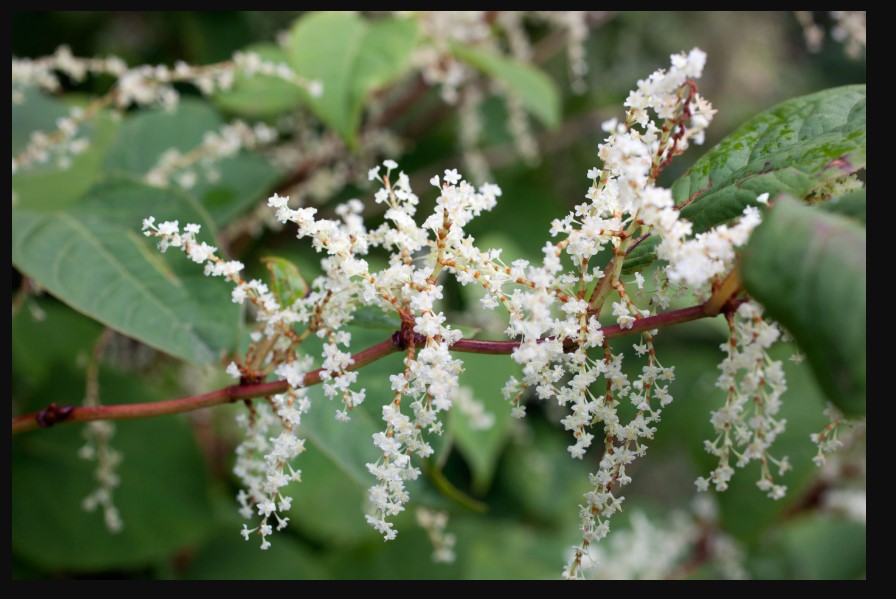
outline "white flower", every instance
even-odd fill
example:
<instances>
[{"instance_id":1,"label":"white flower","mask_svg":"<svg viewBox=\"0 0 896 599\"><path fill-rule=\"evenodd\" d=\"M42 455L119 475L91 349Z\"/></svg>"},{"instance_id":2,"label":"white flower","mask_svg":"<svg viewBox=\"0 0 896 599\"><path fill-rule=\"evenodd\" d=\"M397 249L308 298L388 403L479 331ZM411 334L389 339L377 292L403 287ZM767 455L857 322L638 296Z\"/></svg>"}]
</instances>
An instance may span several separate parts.
<instances>
[{"instance_id":1,"label":"white flower","mask_svg":"<svg viewBox=\"0 0 896 599\"><path fill-rule=\"evenodd\" d=\"M239 379L242 375L238 367L235 362L231 361L226 369L226 373L233 378Z\"/></svg>"},{"instance_id":2,"label":"white flower","mask_svg":"<svg viewBox=\"0 0 896 599\"><path fill-rule=\"evenodd\" d=\"M458 173L456 169L446 169L444 172L444 178L446 182L452 185L456 185L461 179L461 177Z\"/></svg>"}]
</instances>

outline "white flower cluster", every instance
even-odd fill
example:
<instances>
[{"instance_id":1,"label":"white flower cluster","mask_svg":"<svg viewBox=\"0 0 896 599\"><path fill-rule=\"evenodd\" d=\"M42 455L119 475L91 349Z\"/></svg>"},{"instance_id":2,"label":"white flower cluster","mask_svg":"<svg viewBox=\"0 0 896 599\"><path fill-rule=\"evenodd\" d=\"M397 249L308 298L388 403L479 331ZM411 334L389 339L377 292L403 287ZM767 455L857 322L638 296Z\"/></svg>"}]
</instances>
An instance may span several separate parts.
<instances>
[{"instance_id":1,"label":"white flower cluster","mask_svg":"<svg viewBox=\"0 0 896 599\"><path fill-rule=\"evenodd\" d=\"M150 169L144 177L147 183L159 187L166 187L172 179L183 188L190 189L195 185L200 175L210 182L215 182L220 176L215 163L225 158L236 155L242 148L253 149L273 143L278 137L277 130L262 123L257 123L251 126L238 119L225 125L218 131L206 132L201 143L188 152L184 153L172 148L163 153L154 167Z\"/></svg>"},{"instance_id":2,"label":"white flower cluster","mask_svg":"<svg viewBox=\"0 0 896 599\"><path fill-rule=\"evenodd\" d=\"M403 482L419 477L419 470L411 464L411 455L427 458L434 450L423 437L424 433L442 433L440 413L450 408L462 365L448 353L450 347L462 334L445 323L445 315L434 305L442 296L442 286L435 283L442 263L454 242L462 237L462 228L471 218L494 205L498 190L493 186L485 186L477 191L454 171L446 171L444 185L435 177L432 181L441 191L435 211L420 227L414 219L418 199L410 187L408 177L401 172L393 183L392 172L398 165L392 161L385 161L386 175L380 176L378 166L369 172L371 180L381 180L384 186L375 194L375 200L386 207L384 224L371 232L366 229L360 216L362 204L356 200L348 202L337 211L342 220L314 219L315 208L290 209L287 199L274 195L268 204L277 210L278 221L297 224L297 237L311 237L314 248L327 255L321 263L326 275L313 282L309 301L326 301L326 306L319 315L330 329L334 330L351 319L353 310L361 305L378 305L386 311L398 312L405 324L402 331L406 354L404 372L392 376L393 401L383 407L384 432L375 435L374 441L383 458L367 467L377 480L368 494L373 506L366 519L389 540L397 535L388 518L402 511L409 497ZM363 256L379 245L392 254L388 268L373 273ZM402 412L403 397L410 398L410 413Z\"/></svg>"},{"instance_id":3,"label":"white flower cluster","mask_svg":"<svg viewBox=\"0 0 896 599\"><path fill-rule=\"evenodd\" d=\"M581 94L588 90L584 77L588 72L585 43L589 34L588 18L605 19L607 14L597 11L536 11L537 16L558 27L565 32L566 36L570 82L573 92Z\"/></svg>"},{"instance_id":4,"label":"white flower cluster","mask_svg":"<svg viewBox=\"0 0 896 599\"><path fill-rule=\"evenodd\" d=\"M86 424L83 432L86 442L78 451L78 455L81 459L96 461L97 465L94 476L98 486L86 496L82 502L83 508L90 513L98 508L102 508L104 521L107 529L114 534L123 530L123 522L119 511L114 502L114 490L120 485L120 477L117 473L117 469L123 458L122 454L111 446L110 440L114 436L116 428L114 422L104 421L93 421Z\"/></svg>"},{"instance_id":5,"label":"white flower cluster","mask_svg":"<svg viewBox=\"0 0 896 599\"><path fill-rule=\"evenodd\" d=\"M67 46L60 46L53 55L37 59L12 59L13 102L22 102L24 87L34 86L51 91L59 90L60 83L56 73L63 73L74 81L81 81L89 74L107 74L116 78L116 82L106 95L94 100L87 109L74 108L68 118L60 119L54 132L34 132L28 145L12 161L13 174L20 169L46 162L54 145L69 146L63 154L75 154L87 147L84 138L75 140L80 123L94 116L101 108L112 106L122 110L132 106L158 106L171 111L179 102L179 94L172 84L187 83L194 85L205 95L231 89L238 74L249 77L259 74L277 77L307 90L312 96L319 96L324 92L320 81L309 81L299 76L286 65L267 62L255 53L236 52L232 60L207 65L193 66L181 61L170 67L163 65L142 65L130 68L119 58L83 58L73 56ZM60 148L52 151L60 154Z\"/></svg>"},{"instance_id":6,"label":"white flower cluster","mask_svg":"<svg viewBox=\"0 0 896 599\"><path fill-rule=\"evenodd\" d=\"M248 374L259 378L256 368L273 368L274 373L288 381L290 388L287 392L270 397L269 404L251 408L251 413L238 415L238 422L246 431L246 437L237 449L237 460L233 470L244 485L237 498L241 506L240 514L247 519L253 517L254 509L261 518L259 525L251 529L244 525L242 534L248 540L250 534L256 532L262 537L262 550L271 547L267 537L274 531L270 521L275 519L277 531L287 526L288 517L281 515L290 509L292 498L282 489L291 482L300 480L300 472L292 468L291 461L304 451L304 441L295 435L302 416L310 407L304 388L304 375L312 369L310 357L300 358L289 350L297 339L291 325L299 321L308 322L308 313L301 315L290 307L282 308L278 300L264 283L256 279L247 282L239 276L244 264L238 261L225 261L218 257L216 248L196 239L201 226L188 223L181 232L178 221L167 221L156 225L153 216L143 221L143 234L159 238L158 247L163 252L171 247L180 248L192 261L205 265L206 276L222 276L234 284L232 298L235 303L242 303L248 298L256 308L256 316L262 328L252 334L252 344L247 354L247 365L242 367L232 362L226 372L236 379ZM289 356L274 368L270 352Z\"/></svg>"},{"instance_id":7,"label":"white flower cluster","mask_svg":"<svg viewBox=\"0 0 896 599\"><path fill-rule=\"evenodd\" d=\"M454 548L456 541L455 535L445 533L449 515L445 512L435 511L420 506L416 511L416 521L426 532L434 548L432 559L434 563L451 563L455 561L455 555Z\"/></svg>"},{"instance_id":8,"label":"white flower cluster","mask_svg":"<svg viewBox=\"0 0 896 599\"><path fill-rule=\"evenodd\" d=\"M812 461L820 468L826 465L828 455L833 454L845 446L841 437L845 434L852 444L857 431L863 432L865 427L865 418L854 420L846 419L843 413L829 401L823 413L830 420L821 432L811 434L810 439L817 448L817 453Z\"/></svg>"},{"instance_id":9,"label":"white flower cluster","mask_svg":"<svg viewBox=\"0 0 896 599\"><path fill-rule=\"evenodd\" d=\"M74 158L84 152L89 146L89 137L79 135L82 131L81 125L92 116L92 111L88 111L80 107L73 107L67 116L61 117L56 120L56 130L50 134L40 131L34 131L30 134L27 146L16 156L12 157L12 174L35 166L52 164L59 169L66 169L70 167Z\"/></svg>"},{"instance_id":10,"label":"white flower cluster","mask_svg":"<svg viewBox=\"0 0 896 599\"><path fill-rule=\"evenodd\" d=\"M483 403L475 399L471 388L464 386L458 388L452 398L453 403L456 409L468 419L469 425L472 430L488 430L494 425L495 419L494 414L487 412Z\"/></svg>"},{"instance_id":11,"label":"white flower cluster","mask_svg":"<svg viewBox=\"0 0 896 599\"><path fill-rule=\"evenodd\" d=\"M234 282L233 301L252 300L261 326L242 365L231 364L230 374L261 379L272 373L288 380L291 392L274 400L273 412L258 411L247 425L251 438L244 452L253 458L240 468L251 490L240 498L246 510L256 509L265 519L258 529L266 544L272 514L280 524L282 470L301 450L301 441L292 439L288 450L280 450L265 428L278 417L285 432L308 405L302 390L305 380L322 381L326 397L341 399L340 420L348 420L350 410L365 399L364 390L354 390L357 366L348 350L352 337L343 329L360 306L374 306L400 317L402 325L391 341L404 352L404 369L390 377L393 396L382 408L384 430L372 436L381 457L366 466L376 480L368 494L371 507L365 519L388 541L398 535L390 519L403 511L410 497L404 483L420 476L413 457L425 459L434 452L425 435L442 433L442 415L456 403L484 424L485 418L457 388L462 365L448 350L462 338L438 307L444 291L438 277L446 271L462 285L477 284L485 291L480 304L489 311L502 305L510 316L506 334L519 340L511 356L522 366L522 379L510 379L503 389L517 418L526 414L522 401L527 389L569 410L561 422L571 433L570 455L582 460L598 434L601 456L579 511L581 536L564 573L576 578L594 561L589 547L609 533L609 518L623 506L618 488L631 482L625 468L645 453L663 409L673 400L668 390L675 371L661 363L654 352L655 329L638 322L669 306L669 293L684 289L701 297L732 268L736 251L759 220L759 212L750 206L739 221L693 236L691 224L680 217L670 191L654 185L659 172L692 142L700 143L714 110L695 90L706 56L696 49L672 57L671 69L654 72L628 96L626 121L606 123L608 138L598 147L603 169L591 168L585 202L551 225L551 235L562 238L544 245L541 265L518 260L506 265L499 250L481 250L464 228L473 218L493 208L502 191L495 185L472 186L453 168L429 180L439 191L433 212L417 224L419 199L394 160L369 170L369 179L382 184L373 197L385 210L383 224L367 229L359 199L337 206L335 218L317 218L317 208L291 206L288 198L275 194L267 201L281 224L294 223L299 238L307 238L321 255L322 273L303 295L284 307L262 282L241 280L242 263L218 259L215 248L197 241L198 226L144 221L145 234L160 237L159 248L179 247L212 276L223 276ZM728 458L736 454L739 466L756 459L764 465L760 487L777 497L784 492L768 473L769 460L786 470L787 460L773 461L767 449L785 423L776 419L784 383L780 364L769 360L764 352L778 336L777 328L761 319L756 305L744 303L739 308L720 382L729 393L728 404L712 416L721 436L711 447L720 456L720 466L711 477L721 491L730 477ZM654 293L648 294L642 274L622 282L622 265L629 250L651 234L661 237ZM623 354L613 350L598 317L611 304L615 336L628 328L641 334L633 348L644 361L633 378L622 367ZM297 358L298 343L312 333L324 340L321 369L310 375L311 363ZM365 257L376 247L390 254L387 266L374 271ZM635 296L651 295L647 308L637 306L626 285L637 285ZM625 401L635 407L635 416L624 420L616 409ZM590 263L604 250L613 254L602 268Z\"/></svg>"},{"instance_id":12,"label":"white flower cluster","mask_svg":"<svg viewBox=\"0 0 896 599\"><path fill-rule=\"evenodd\" d=\"M718 368L722 371L716 385L728 393L725 405L711 414L711 421L718 436L712 441L705 441L706 451L719 458L719 464L708 477L696 479L696 487L703 492L712 483L717 491L725 491L734 472L730 461L735 458L735 465L742 468L752 461L758 461L761 466L761 475L756 485L774 499L783 498L786 492L786 486L775 483L769 464L776 465L780 475L792 468L787 458L776 459L768 452L776 437L785 430L786 420L778 417L781 405L780 397L787 388L781 362L771 360L767 353L768 348L779 339L780 331L775 324L763 319L761 307L756 302L748 301L739 306L736 313L728 315L730 334L729 342L720 346L727 355Z\"/></svg>"},{"instance_id":13,"label":"white flower cluster","mask_svg":"<svg viewBox=\"0 0 896 599\"><path fill-rule=\"evenodd\" d=\"M845 44L844 51L851 59L860 59L866 47L866 11L828 11L831 19L831 37L838 42ZM793 11L803 30L804 36L808 50L814 53L821 51L825 37L825 30L815 19L814 11Z\"/></svg>"},{"instance_id":14,"label":"white flower cluster","mask_svg":"<svg viewBox=\"0 0 896 599\"><path fill-rule=\"evenodd\" d=\"M350 389L356 378L350 355L339 347L348 345L352 337L340 328L352 319L354 310L363 305L378 305L386 312L397 312L406 324L401 333L406 354L404 372L391 377L396 399L382 408L386 429L372 439L383 455L379 462L367 466L377 480L369 495L373 505L367 520L389 540L397 534L388 518L403 510L408 498L403 481L419 477L419 470L411 464L411 454L426 458L434 451L423 435L443 431L440 413L450 408L462 365L448 351L462 334L445 323L445 315L434 305L442 296L442 287L435 282L451 247L464 239L462 228L473 217L494 206L500 190L488 184L477 191L454 170L446 171L444 185L433 179L441 194L434 213L420 226L414 220L418 200L403 172L393 184L391 174L398 164L386 160L386 176L378 175L379 166L369 174L384 184L374 197L387 206L384 225L368 232L360 215L362 203L354 199L336 209L340 220L315 219L316 208L289 208L288 199L275 194L268 202L280 222L298 225L297 237L311 237L314 249L326 255L321 262L325 275L313 280L309 293L283 308L265 284L257 280L246 282L240 278L241 262L218 259L215 247L196 240L199 225L187 225L182 232L177 222L156 223L152 216L144 221L144 234L159 237L159 248L179 247L196 263L204 263L207 276L223 276L235 284L233 299L238 303L250 298L264 327L255 336L246 364L257 368L272 363L271 350L281 356L292 356L291 350L301 339L292 329L293 324L306 324L308 332L326 339L320 376L326 396L342 398L343 408L336 417L347 421L349 410L364 400L364 392ZM393 253L388 268L373 273L363 256L378 245ZM301 369L295 361L278 366L274 373L287 379L293 387L300 387L310 367ZM235 363L228 370L235 375L245 374ZM410 398L409 410L402 411L402 397ZM245 501L259 501L250 494Z\"/></svg>"},{"instance_id":15,"label":"white flower cluster","mask_svg":"<svg viewBox=\"0 0 896 599\"><path fill-rule=\"evenodd\" d=\"M286 528L289 518L283 514L291 509L292 497L283 489L292 482L301 480L301 470L295 470L290 462L305 450L304 441L296 435L296 429L301 423L301 417L311 407L303 388L291 387L288 392L271 396L270 405L264 404L253 407L249 413L240 413L236 420L246 433L244 439L236 449L236 461L233 470L244 486L237 495L241 516L246 519L261 517L258 527L250 528L244 524L241 534L247 541L252 533L256 533L262 538L261 549L268 549L272 543L266 539L274 532L271 522L275 521L277 531Z\"/></svg>"},{"instance_id":16,"label":"white flower cluster","mask_svg":"<svg viewBox=\"0 0 896 599\"><path fill-rule=\"evenodd\" d=\"M61 44L52 55L35 59L12 59L12 102L17 103L23 100L22 91L24 87L35 86L51 92L57 92L61 87L57 73L61 73L76 83L83 81L88 74L107 74L117 77L122 76L127 70L127 65L122 59L112 56L105 58L82 58L73 56L69 47Z\"/></svg>"},{"instance_id":17,"label":"white flower cluster","mask_svg":"<svg viewBox=\"0 0 896 599\"><path fill-rule=\"evenodd\" d=\"M601 562L602 566L596 573L595 578L623 580L651 580L687 577L695 568L709 564L715 567L726 579L743 579L747 574L744 567L745 553L735 540L718 529L717 507L711 497L699 494L694 500L690 511L676 510L666 520L655 520L639 510L632 514L629 528L617 530L606 545L594 547L592 560Z\"/></svg>"},{"instance_id":18,"label":"white flower cluster","mask_svg":"<svg viewBox=\"0 0 896 599\"><path fill-rule=\"evenodd\" d=\"M859 59L866 47L866 11L829 11L835 23L831 31L832 38L845 44L845 53L853 59Z\"/></svg>"},{"instance_id":19,"label":"white flower cluster","mask_svg":"<svg viewBox=\"0 0 896 599\"><path fill-rule=\"evenodd\" d=\"M459 97L458 90L468 81L475 76L475 70L453 56L452 44L477 45L490 43L494 37L486 19L486 11L427 11L422 13L418 22L423 36L429 43L420 45L414 52L412 59L426 82L431 85L439 85L442 99L447 103L452 104L456 103Z\"/></svg>"}]
</instances>

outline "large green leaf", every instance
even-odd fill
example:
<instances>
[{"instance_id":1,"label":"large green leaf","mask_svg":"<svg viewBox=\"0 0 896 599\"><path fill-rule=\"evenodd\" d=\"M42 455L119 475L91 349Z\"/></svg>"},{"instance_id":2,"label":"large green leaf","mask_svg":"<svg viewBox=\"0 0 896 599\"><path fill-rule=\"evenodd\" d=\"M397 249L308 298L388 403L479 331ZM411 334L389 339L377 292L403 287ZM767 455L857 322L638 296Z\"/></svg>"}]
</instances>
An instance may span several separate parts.
<instances>
[{"instance_id":1,"label":"large green leaf","mask_svg":"<svg viewBox=\"0 0 896 599\"><path fill-rule=\"evenodd\" d=\"M863 579L866 572L866 527L861 523L824 513L809 513L783 523L760 549L749 559L748 566L756 578L834 580Z\"/></svg>"},{"instance_id":2,"label":"large green leaf","mask_svg":"<svg viewBox=\"0 0 896 599\"><path fill-rule=\"evenodd\" d=\"M866 216L866 189L860 189L832 199L819 205L821 209L846 216L865 226L867 221Z\"/></svg>"},{"instance_id":3,"label":"large green leaf","mask_svg":"<svg viewBox=\"0 0 896 599\"><path fill-rule=\"evenodd\" d=\"M26 306L22 306L13 317L11 346L13 376L20 376L31 385L41 384L59 366L75 368L77 363L86 364L93 345L102 331L102 326L90 319L49 298L35 299L33 303L39 317ZM14 397L23 388L14 384Z\"/></svg>"},{"instance_id":4,"label":"large green leaf","mask_svg":"<svg viewBox=\"0 0 896 599\"><path fill-rule=\"evenodd\" d=\"M796 200L782 196L755 231L743 253L742 268L745 289L765 306L769 315L787 328L805 353L822 388L829 399L848 415L856 416L865 414L866 392L866 230L850 218L804 206Z\"/></svg>"},{"instance_id":5,"label":"large green leaf","mask_svg":"<svg viewBox=\"0 0 896 599\"><path fill-rule=\"evenodd\" d=\"M748 121L697 161L673 186L672 191L677 204L682 206L681 215L692 221L697 233L739 216L747 205L755 205L755 197L768 191L772 196L785 191L802 198L827 181L852 173L864 167L866 158L866 91L864 85L852 85L827 90L785 101Z\"/></svg>"},{"instance_id":6,"label":"large green leaf","mask_svg":"<svg viewBox=\"0 0 896 599\"><path fill-rule=\"evenodd\" d=\"M220 131L224 123L208 103L183 98L174 112L155 110L141 112L125 122L108 153L105 165L107 172L120 172L144 176L157 164L163 153L172 148L186 154L201 144L206 133ZM186 191L200 200L216 223L223 226L261 200L278 177L278 173L266 160L256 153L242 153L214 162L213 169L219 175L212 181L203 175L203 169L197 165L194 169L198 175L195 184Z\"/></svg>"},{"instance_id":7,"label":"large green leaf","mask_svg":"<svg viewBox=\"0 0 896 599\"><path fill-rule=\"evenodd\" d=\"M458 448L465 458L473 475L473 487L480 494L487 490L492 481L498 460L506 444L511 427L510 404L502 397L501 388L506 380L512 375L520 376L520 366L507 356L497 356L468 354L461 356L465 367L460 379L461 386L469 387L473 395L473 400L481 403L485 411L493 416L494 420L490 428L482 429L474 427L469 417L461 412L456 401L450 413L450 432L453 436Z\"/></svg>"},{"instance_id":8,"label":"large green leaf","mask_svg":"<svg viewBox=\"0 0 896 599\"><path fill-rule=\"evenodd\" d=\"M301 104L303 96L301 89L295 84L274 76L261 74L247 75L240 71L236 76L233 86L226 91L217 91L213 97L214 102L224 110L241 116L255 118L265 118L277 116L295 109ZM283 52L278 46L268 43L261 43L248 46L244 51L259 55L263 61L275 64L286 64L287 60Z\"/></svg>"},{"instance_id":9,"label":"large green leaf","mask_svg":"<svg viewBox=\"0 0 896 599\"><path fill-rule=\"evenodd\" d=\"M182 226L191 221L203 225L203 238L213 242L214 229L205 213L188 197L171 190L161 190L127 179L109 180L94 188L74 211L44 213L19 210L13 212L12 258L15 266L33 278L51 293L77 310L121 332L177 357L199 363L211 361L235 345L239 323L239 308L231 302L226 282L203 277L202 266L193 263L176 250L163 257L140 232L141 219L153 214L158 220L179 220Z\"/></svg>"},{"instance_id":10,"label":"large green leaf","mask_svg":"<svg viewBox=\"0 0 896 599\"><path fill-rule=\"evenodd\" d=\"M114 491L114 503L119 509L125 528L116 535L105 530L101 513L85 513L80 503L94 488L93 472L97 464L78 458L77 451L84 443L81 426L64 426L16 437L12 443L12 548L16 554L47 570L56 569L98 571L146 566L169 558L175 552L198 542L208 533L211 524L206 474L190 427L180 417L119 422L111 445L124 456L118 470L122 482ZM103 371L98 382L103 403L156 401L160 399L151 387L133 378ZM83 376L61 366L35 395L31 408L61 400L60 389L83 389Z\"/></svg>"},{"instance_id":11,"label":"large green leaf","mask_svg":"<svg viewBox=\"0 0 896 599\"><path fill-rule=\"evenodd\" d=\"M561 117L560 95L553 81L546 74L534 67L483 49L456 45L453 50L457 57L473 66L487 75L503 82L513 93L517 94L525 107L548 127L554 127L559 124Z\"/></svg>"},{"instance_id":12,"label":"large green leaf","mask_svg":"<svg viewBox=\"0 0 896 599\"><path fill-rule=\"evenodd\" d=\"M206 542L192 559L186 577L190 579L215 580L283 580L318 579L326 577L327 572L320 564L317 555L286 534L277 534L271 538L271 548L262 552L255 541L246 542L238 533L239 524L232 527L224 529Z\"/></svg>"},{"instance_id":13,"label":"large green leaf","mask_svg":"<svg viewBox=\"0 0 896 599\"><path fill-rule=\"evenodd\" d=\"M368 22L355 13L327 11L310 13L297 21L290 32L285 51L290 64L298 74L310 80L317 80L323 83L323 94L319 97L306 96L306 101L318 117L337 132L352 146L356 144L363 102L371 91L392 82L404 72L417 39L416 21L412 18L383 18Z\"/></svg>"}]
</instances>

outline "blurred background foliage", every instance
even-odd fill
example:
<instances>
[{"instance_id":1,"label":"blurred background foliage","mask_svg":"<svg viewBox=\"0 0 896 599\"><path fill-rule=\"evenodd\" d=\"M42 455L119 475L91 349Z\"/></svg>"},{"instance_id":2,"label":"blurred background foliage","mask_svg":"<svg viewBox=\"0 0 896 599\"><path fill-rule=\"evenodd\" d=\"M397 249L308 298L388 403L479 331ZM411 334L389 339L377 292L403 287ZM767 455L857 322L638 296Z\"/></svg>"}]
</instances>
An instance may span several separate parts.
<instances>
[{"instance_id":1,"label":"blurred background foliage","mask_svg":"<svg viewBox=\"0 0 896 599\"><path fill-rule=\"evenodd\" d=\"M30 433L12 439L12 575L18 578L556 578L577 535L577 510L594 454L581 461L569 460L559 407L530 402L527 419L513 421L499 389L516 367L507 357L466 355L462 381L496 418L490 431L475 431L454 414L431 465L454 490L446 494L436 475L412 488L412 504L398 520L398 541L386 544L363 520L362 507L368 480L363 464L374 457L369 441L399 358L394 356L363 369L361 378L369 397L349 426L337 426L326 409L311 410L307 423L310 449L298 460L305 480L296 490L289 529L274 536L269 552L242 540L230 472L237 435L232 423L237 405L175 417L119 423L112 445L124 453L115 499L125 524L121 534L107 533L99 513L86 513L79 505L93 486L92 464L76 457L83 440L78 425ZM504 193L497 208L468 227L483 247L503 247L505 259L539 259L550 222L584 199L587 169L595 164L602 120L623 115L622 103L638 79L667 64L670 54L698 46L710 56L699 89L719 109L703 148L693 147L662 175L668 185L705 151L749 117L783 100L838 85L865 82L865 60L848 58L841 45L828 37L817 54L807 50L802 27L791 12L626 12L606 15L587 37L587 91L579 96L569 91L566 53L558 51L543 64L562 94L562 123L550 130L531 119L541 151L538 161L523 161L514 153L502 100L490 99L482 106L485 154ZM782 478L789 496L775 503L754 487L759 467L738 472L729 491L694 507L694 479L714 467L701 442L712 434L708 413L725 399L714 384L726 329L720 319L679 325L657 336L659 359L676 367L673 397L647 456L628 470L634 481L626 491L625 511L612 521L610 539L646 514L658 535L673 530L675 518L689 513L694 536L665 576L704 578L733 574L706 557L705 544L722 530L738 552L742 575L769 578L857 578L865 573L865 522L825 508L824 494L833 485L864 487L864 474L851 469L832 483L813 464L809 435L825 426L824 401L806 366L789 360L793 347L778 347L789 379L784 410L789 430L776 442L776 454L789 455L794 469ZM78 402L84 396L85 370L98 339L105 334L99 377L101 402L110 404L160 400L211 390L229 384L222 365L188 366L118 334L104 333L101 325L47 295L28 298L14 315L12 342L13 413ZM260 41L271 41L301 13L277 12L12 12L11 50L17 58L44 56L66 43L76 56L117 54L131 65L185 62L199 64L228 59L234 51ZM393 156L414 181L425 212L435 198L425 190L429 176L462 164L457 141L458 116L430 90L395 123L404 141L403 155ZM275 253L295 261L310 281L317 257L289 231L264 230L260 235L235 236L229 248L256 277L265 274L259 258ZM436 564L426 532L414 523L415 501L450 512L448 530L457 536L455 563ZM459 322L495 339L502 328L477 313L475 291L448 284L445 307ZM603 576L638 576L637 546L607 543ZM277 184L262 177L239 201L213 217L229 225L251 211ZM350 196L370 200L371 190L350 185L319 201L323 212ZM382 339L389 329L353 328L355 350ZM103 93L103 82L93 79L71 90L75 95ZM120 141L110 160L122 162L130 146ZM413 115L434 105L438 108L422 126ZM536 41L548 33L533 24L529 33ZM22 276L13 268L13 289L23 286ZM641 548L644 563L657 558Z\"/></svg>"}]
</instances>

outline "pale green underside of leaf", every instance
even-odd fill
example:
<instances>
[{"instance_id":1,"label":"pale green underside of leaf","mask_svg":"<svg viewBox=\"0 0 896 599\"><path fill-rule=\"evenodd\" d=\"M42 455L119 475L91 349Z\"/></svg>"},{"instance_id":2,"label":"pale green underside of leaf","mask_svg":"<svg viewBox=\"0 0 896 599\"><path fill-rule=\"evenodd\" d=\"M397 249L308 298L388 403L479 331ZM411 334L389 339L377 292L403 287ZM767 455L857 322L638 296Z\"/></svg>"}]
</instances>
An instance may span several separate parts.
<instances>
[{"instance_id":1,"label":"pale green underside of leaf","mask_svg":"<svg viewBox=\"0 0 896 599\"><path fill-rule=\"evenodd\" d=\"M866 229L850 218L805 206L796 200L785 196L780 198L753 234L742 256L742 270L745 289L765 306L768 315L782 324L794 337L807 357L817 379L829 400L850 416L864 415L866 398Z\"/></svg>"},{"instance_id":2,"label":"pale green underside of leaf","mask_svg":"<svg viewBox=\"0 0 896 599\"><path fill-rule=\"evenodd\" d=\"M188 221L202 224L208 242L214 230L203 211L187 196L153 188L124 178L103 182L93 189L77 209L67 212L42 213L19 210L13 212L12 256L14 265L54 295L77 310L121 332L177 357L198 363L209 362L235 343L239 319L239 308L230 302L226 284L203 277L201 266L191 262L177 250L163 258L150 241L139 233L142 218L154 214L159 220L178 219L184 226Z\"/></svg>"},{"instance_id":3,"label":"pale green underside of leaf","mask_svg":"<svg viewBox=\"0 0 896 599\"><path fill-rule=\"evenodd\" d=\"M226 111L240 116L254 118L270 118L293 111L301 105L303 98L303 90L296 84L271 75L257 74L250 76L241 73L236 76L233 86L229 90L216 92L212 99L217 106ZM272 43L256 43L245 48L244 52L258 54L265 63L287 64L287 59L282 49Z\"/></svg>"},{"instance_id":4,"label":"pale green underside of leaf","mask_svg":"<svg viewBox=\"0 0 896 599\"><path fill-rule=\"evenodd\" d=\"M560 123L561 114L560 95L552 79L535 67L482 49L455 45L452 50L458 58L468 63L485 74L504 83L512 93L517 94L525 107L547 127L555 127Z\"/></svg>"},{"instance_id":5,"label":"pale green underside of leaf","mask_svg":"<svg viewBox=\"0 0 896 599\"><path fill-rule=\"evenodd\" d=\"M356 145L363 103L369 93L392 82L404 72L417 39L416 21L411 18L386 18L368 21L353 13L329 11L311 13L299 19L291 29L285 51L290 66L300 75L307 79L320 81L323 85L323 95L315 98L304 92L303 97L313 112L352 146Z\"/></svg>"},{"instance_id":6,"label":"pale green underside of leaf","mask_svg":"<svg viewBox=\"0 0 896 599\"><path fill-rule=\"evenodd\" d=\"M173 113L157 110L146 111L128 119L122 126L118 136L109 150L104 167L109 173L126 173L142 177L156 166L164 152L173 148L185 154L199 146L208 132L219 132L224 122L208 104L184 97ZM215 181L208 180L199 164L191 168L198 174L196 184L184 191L201 201L217 225L226 224L262 200L278 177L277 171L259 154L243 152L217 161L211 166L219 176ZM170 186L180 189L175 180Z\"/></svg>"}]
</instances>

